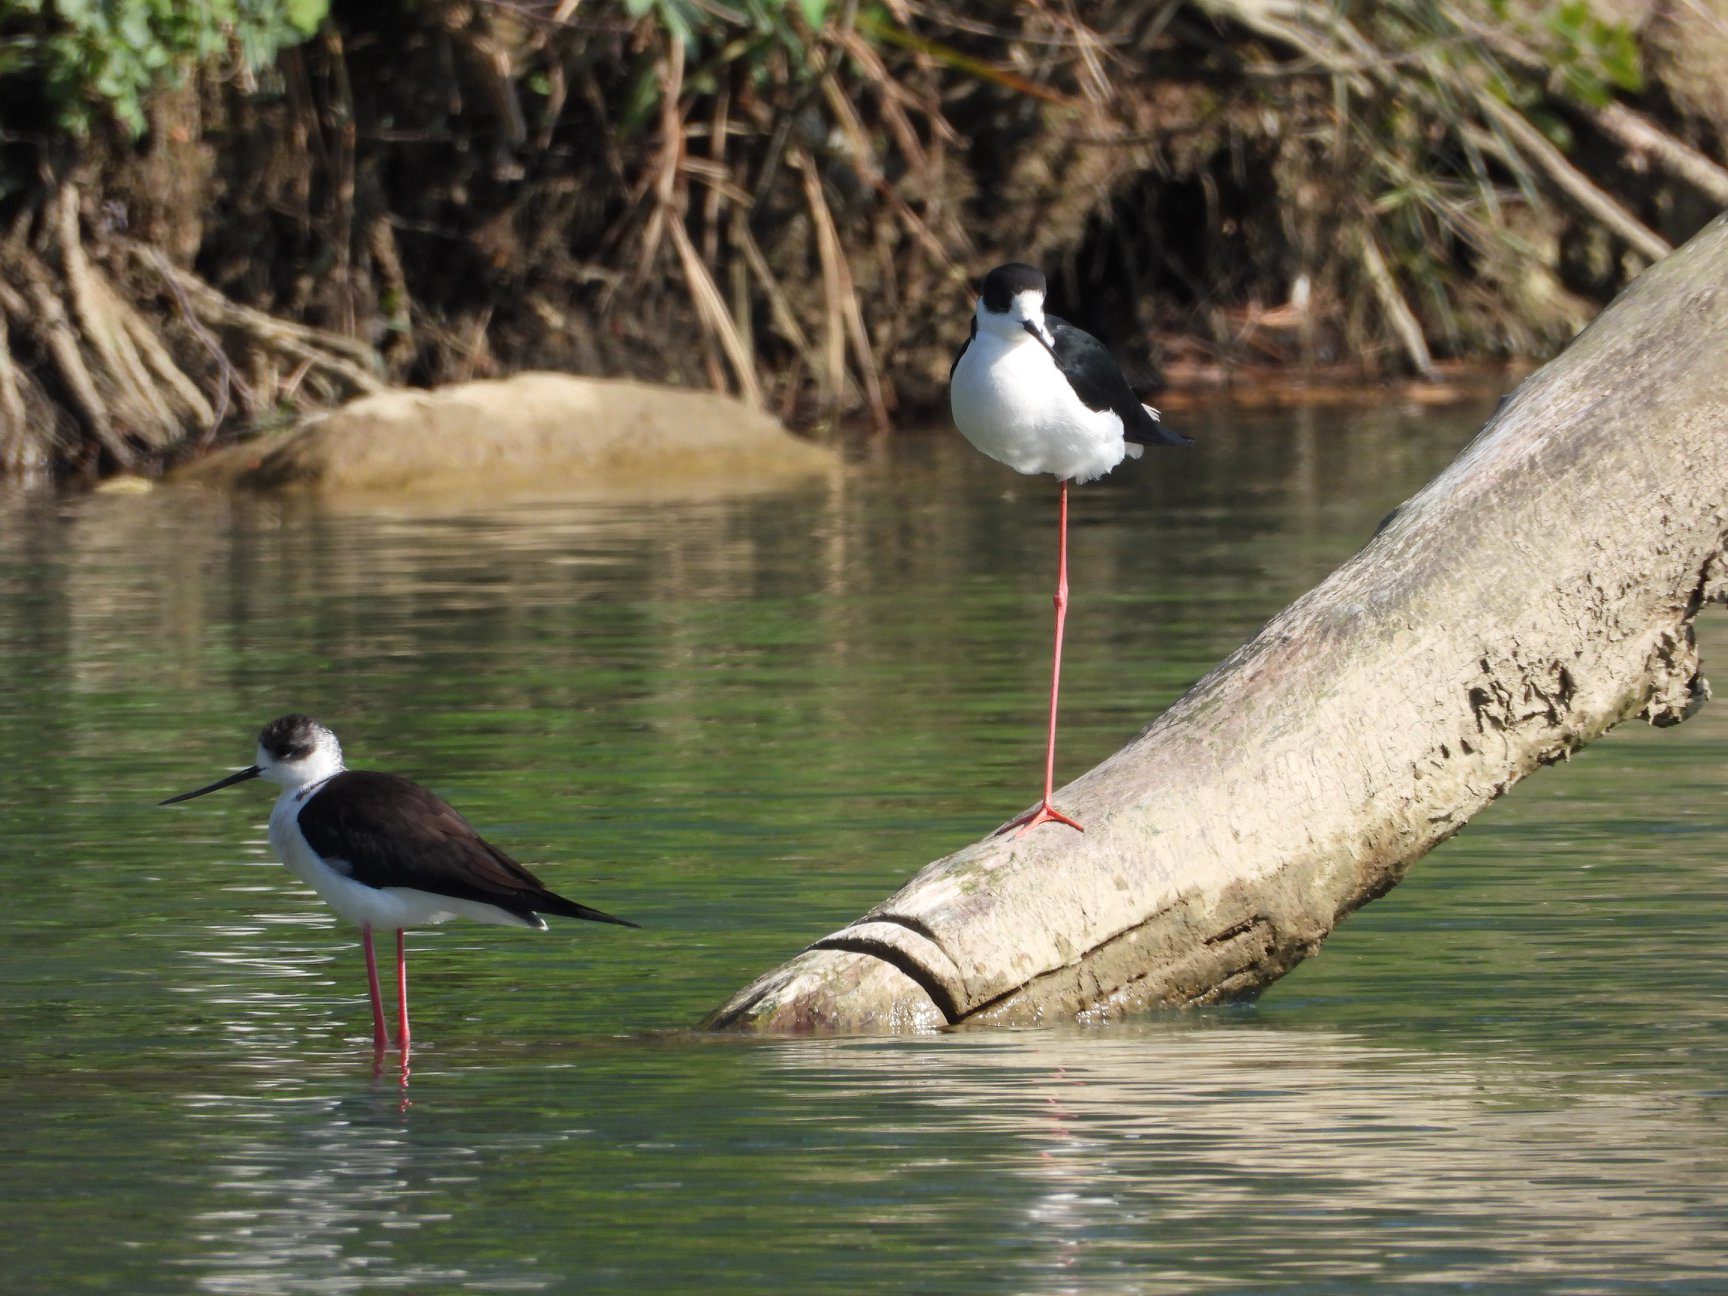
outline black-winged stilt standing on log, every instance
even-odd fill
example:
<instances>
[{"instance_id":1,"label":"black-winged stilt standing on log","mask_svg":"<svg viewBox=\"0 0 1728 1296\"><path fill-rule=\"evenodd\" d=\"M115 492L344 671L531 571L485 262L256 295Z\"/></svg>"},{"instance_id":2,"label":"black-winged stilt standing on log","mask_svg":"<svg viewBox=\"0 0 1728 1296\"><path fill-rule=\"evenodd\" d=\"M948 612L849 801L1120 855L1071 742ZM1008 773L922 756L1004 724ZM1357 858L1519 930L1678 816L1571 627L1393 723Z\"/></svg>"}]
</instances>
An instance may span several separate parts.
<instances>
[{"instance_id":1,"label":"black-winged stilt standing on log","mask_svg":"<svg viewBox=\"0 0 1728 1296\"><path fill-rule=\"evenodd\" d=\"M1079 823L1055 808L1052 802L1059 685L1067 596L1068 482L1085 483L1104 475L1128 457L1139 458L1145 445L1190 445L1191 439L1164 429L1157 411L1141 403L1111 355L1095 337L1044 311L1046 276L1030 265L1012 263L997 267L985 277L968 340L955 359L950 376L951 411L956 425L976 449L1024 474L1051 473L1059 479L1059 530L1053 661L1044 790L1040 805L1001 828L1025 831L1051 820L1085 831Z\"/></svg>"},{"instance_id":2,"label":"black-winged stilt standing on log","mask_svg":"<svg viewBox=\"0 0 1728 1296\"><path fill-rule=\"evenodd\" d=\"M404 932L460 916L490 924L547 929L542 913L633 927L638 925L556 895L514 859L483 839L459 813L432 792L399 775L346 769L338 740L331 731L305 715L291 714L270 722L259 735L255 764L207 786L163 801L163 805L185 801L258 776L282 787L269 821L269 840L281 861L345 919L361 928L377 1049L386 1047L387 1033L372 936L373 930L396 932L399 1047L410 1045Z\"/></svg>"}]
</instances>

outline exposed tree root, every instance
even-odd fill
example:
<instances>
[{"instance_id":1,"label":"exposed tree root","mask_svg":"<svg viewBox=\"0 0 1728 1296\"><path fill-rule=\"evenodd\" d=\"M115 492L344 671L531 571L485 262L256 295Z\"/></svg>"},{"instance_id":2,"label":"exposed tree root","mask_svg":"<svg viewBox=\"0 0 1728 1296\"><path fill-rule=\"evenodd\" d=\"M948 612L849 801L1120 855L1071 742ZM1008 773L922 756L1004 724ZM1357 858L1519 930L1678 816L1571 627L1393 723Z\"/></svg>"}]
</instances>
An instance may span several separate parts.
<instances>
[{"instance_id":1,"label":"exposed tree root","mask_svg":"<svg viewBox=\"0 0 1728 1296\"><path fill-rule=\"evenodd\" d=\"M158 250L130 240L116 241L137 267L156 277L194 319L227 339L224 344L252 354L254 360L268 362L279 377L278 392L288 373L302 372L299 390L311 389L323 404L382 390L386 385L375 349L353 338L290 321L232 301L189 271L173 266Z\"/></svg>"},{"instance_id":2,"label":"exposed tree root","mask_svg":"<svg viewBox=\"0 0 1728 1296\"><path fill-rule=\"evenodd\" d=\"M229 409L228 391L242 389L251 418L261 413L258 395L235 377L234 356L296 372L295 382L322 404L383 388L376 355L363 344L233 303L189 272L172 266L161 251L123 238L108 239L185 310L189 334L201 347L181 358L185 346L147 319L105 267L90 257L81 223L81 186L65 180L50 191L35 220L23 224L0 244L0 471L17 475L61 461L89 462L76 445L84 437L111 468L147 469L191 437L207 438ZM282 384L272 385L270 399L278 397Z\"/></svg>"},{"instance_id":3,"label":"exposed tree root","mask_svg":"<svg viewBox=\"0 0 1728 1296\"><path fill-rule=\"evenodd\" d=\"M51 467L58 410L29 374L14 360L8 340L9 326L3 322L12 313L8 310L0 314L0 475L26 482L43 474Z\"/></svg>"},{"instance_id":4,"label":"exposed tree root","mask_svg":"<svg viewBox=\"0 0 1728 1296\"><path fill-rule=\"evenodd\" d=\"M54 289L52 272L28 248L16 247L0 251L0 274L20 286L21 292L0 291L0 302L14 335L30 337L51 362L69 409L82 426L120 467L130 467L137 457L123 430L118 427L91 367L93 357ZM119 389L119 380L110 375L109 387Z\"/></svg>"}]
</instances>

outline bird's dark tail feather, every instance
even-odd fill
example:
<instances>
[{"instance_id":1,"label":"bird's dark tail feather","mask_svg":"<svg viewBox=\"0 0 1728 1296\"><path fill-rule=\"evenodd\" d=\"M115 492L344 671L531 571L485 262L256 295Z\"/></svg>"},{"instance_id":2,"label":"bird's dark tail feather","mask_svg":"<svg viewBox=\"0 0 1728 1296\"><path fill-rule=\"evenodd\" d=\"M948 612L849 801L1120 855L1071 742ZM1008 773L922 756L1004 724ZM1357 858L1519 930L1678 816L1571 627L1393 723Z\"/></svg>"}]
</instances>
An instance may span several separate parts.
<instances>
[{"instance_id":1,"label":"bird's dark tail feather","mask_svg":"<svg viewBox=\"0 0 1728 1296\"><path fill-rule=\"evenodd\" d=\"M534 900L534 910L539 913L618 925L640 929L640 925L582 904L548 893Z\"/></svg>"},{"instance_id":2,"label":"bird's dark tail feather","mask_svg":"<svg viewBox=\"0 0 1728 1296\"><path fill-rule=\"evenodd\" d=\"M1193 439L1164 427L1157 409L1142 404L1146 417L1137 421L1137 426L1124 431L1125 440L1135 444L1177 446L1193 444Z\"/></svg>"}]
</instances>

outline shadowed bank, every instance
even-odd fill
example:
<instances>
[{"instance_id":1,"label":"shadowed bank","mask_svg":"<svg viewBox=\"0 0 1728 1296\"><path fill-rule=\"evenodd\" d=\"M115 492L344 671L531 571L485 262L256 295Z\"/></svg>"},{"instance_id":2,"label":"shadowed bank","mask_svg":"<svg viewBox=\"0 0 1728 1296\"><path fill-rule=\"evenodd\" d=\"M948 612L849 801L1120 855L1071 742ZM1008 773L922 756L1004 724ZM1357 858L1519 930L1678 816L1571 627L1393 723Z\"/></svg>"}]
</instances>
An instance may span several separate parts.
<instances>
[{"instance_id":1,"label":"shadowed bank","mask_svg":"<svg viewBox=\"0 0 1728 1296\"><path fill-rule=\"evenodd\" d=\"M1707 5L1294 4L1286 0L1118 0L1086 6L787 3L352 3L294 0L181 8L135 2L122 25L110 5L10 6L0 36L0 474L149 473L390 386L438 386L546 369L723 391L805 429L848 416L881 429L940 403L955 340L947 326L989 266L1013 257L1051 273L1053 309L1116 346L1140 386L1226 383L1247 365L1425 375L1450 361L1549 356L1628 281L1727 204L1728 31Z\"/></svg>"}]
</instances>

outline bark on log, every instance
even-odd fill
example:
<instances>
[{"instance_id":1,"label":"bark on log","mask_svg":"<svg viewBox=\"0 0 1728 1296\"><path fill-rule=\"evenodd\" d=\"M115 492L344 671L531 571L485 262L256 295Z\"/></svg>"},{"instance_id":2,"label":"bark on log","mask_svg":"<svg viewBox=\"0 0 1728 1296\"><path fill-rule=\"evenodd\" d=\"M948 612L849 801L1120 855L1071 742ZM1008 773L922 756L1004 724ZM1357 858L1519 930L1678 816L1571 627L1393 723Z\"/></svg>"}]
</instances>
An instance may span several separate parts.
<instances>
[{"instance_id":1,"label":"bark on log","mask_svg":"<svg viewBox=\"0 0 1728 1296\"><path fill-rule=\"evenodd\" d=\"M1057 802L1087 825L1084 836L1056 827L979 842L931 865L875 910L739 992L705 1024L735 1030L893 1032L964 1022L1019 1023L1252 996L1308 955L1346 914L1395 885L1415 862L1518 780L1635 715L1661 726L1681 721L1708 697L1693 639L1693 616L1728 587L1728 216L1637 279L1561 356L1520 385L1456 462L1388 518L1363 550L1220 665L1124 749L1061 791Z\"/></svg>"}]
</instances>

